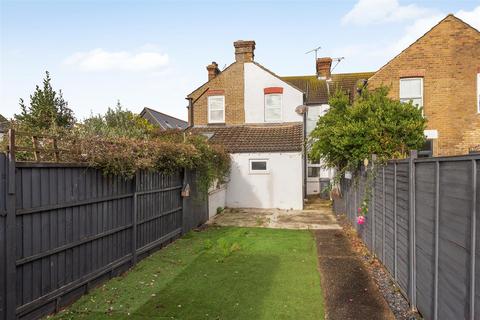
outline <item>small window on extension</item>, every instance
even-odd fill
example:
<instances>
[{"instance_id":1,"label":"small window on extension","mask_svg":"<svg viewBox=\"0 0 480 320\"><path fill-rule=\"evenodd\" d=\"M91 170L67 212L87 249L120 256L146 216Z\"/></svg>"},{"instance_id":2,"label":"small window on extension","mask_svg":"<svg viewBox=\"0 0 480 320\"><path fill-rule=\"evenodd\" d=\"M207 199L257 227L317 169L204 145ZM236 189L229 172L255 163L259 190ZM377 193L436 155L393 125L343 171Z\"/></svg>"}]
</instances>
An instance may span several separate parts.
<instances>
[{"instance_id":1,"label":"small window on extension","mask_svg":"<svg viewBox=\"0 0 480 320\"><path fill-rule=\"evenodd\" d=\"M268 163L267 159L250 159L249 164L249 171L254 174L257 173L264 173L262 174L268 173Z\"/></svg>"}]
</instances>

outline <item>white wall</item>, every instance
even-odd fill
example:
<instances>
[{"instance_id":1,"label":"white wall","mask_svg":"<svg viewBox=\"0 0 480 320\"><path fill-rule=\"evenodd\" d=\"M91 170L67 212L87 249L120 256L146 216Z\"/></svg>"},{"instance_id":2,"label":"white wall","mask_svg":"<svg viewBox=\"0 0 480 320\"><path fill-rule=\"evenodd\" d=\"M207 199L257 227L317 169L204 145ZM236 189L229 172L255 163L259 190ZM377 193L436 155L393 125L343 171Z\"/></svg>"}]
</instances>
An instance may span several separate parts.
<instances>
[{"instance_id":1,"label":"white wall","mask_svg":"<svg viewBox=\"0 0 480 320\"><path fill-rule=\"evenodd\" d=\"M223 185L220 187L209 191L208 196L209 218L210 218L214 217L217 213L217 208L225 208L226 204L226 185Z\"/></svg>"},{"instance_id":2,"label":"white wall","mask_svg":"<svg viewBox=\"0 0 480 320\"><path fill-rule=\"evenodd\" d=\"M264 88L271 87L283 87L282 104L282 118L281 122L302 122L303 118L295 112L296 107L303 104L303 93L297 89L266 71L253 63L244 63L244 77L245 81L244 96L245 120L246 123L265 123L264 112Z\"/></svg>"},{"instance_id":3,"label":"white wall","mask_svg":"<svg viewBox=\"0 0 480 320\"><path fill-rule=\"evenodd\" d=\"M227 192L226 207L269 208L294 209L303 209L302 178L302 156L301 152L294 152L292 153L239 153L231 154L232 164L231 168L230 181L227 187ZM268 159L269 174L251 174L249 168L249 159Z\"/></svg>"}]
</instances>

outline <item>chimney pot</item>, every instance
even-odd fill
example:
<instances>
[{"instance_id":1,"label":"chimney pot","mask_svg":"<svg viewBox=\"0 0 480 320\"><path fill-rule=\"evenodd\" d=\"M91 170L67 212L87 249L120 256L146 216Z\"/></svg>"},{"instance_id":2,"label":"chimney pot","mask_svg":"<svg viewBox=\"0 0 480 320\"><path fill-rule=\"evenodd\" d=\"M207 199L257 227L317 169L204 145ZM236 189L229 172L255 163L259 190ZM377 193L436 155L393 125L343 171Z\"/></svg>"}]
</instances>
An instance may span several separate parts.
<instances>
[{"instance_id":1,"label":"chimney pot","mask_svg":"<svg viewBox=\"0 0 480 320\"><path fill-rule=\"evenodd\" d=\"M331 78L331 72L332 58L328 57L321 57L323 58L318 58L316 62L316 69L318 79L327 80Z\"/></svg>"},{"instance_id":2,"label":"chimney pot","mask_svg":"<svg viewBox=\"0 0 480 320\"><path fill-rule=\"evenodd\" d=\"M234 42L235 52L235 56L236 62L252 62L254 59L255 41L250 41L252 40L247 41L243 40L239 40Z\"/></svg>"},{"instance_id":3,"label":"chimney pot","mask_svg":"<svg viewBox=\"0 0 480 320\"><path fill-rule=\"evenodd\" d=\"M208 72L208 79L209 81L213 79L221 72L218 67L218 65L217 63L213 61L211 64L206 67Z\"/></svg>"}]
</instances>

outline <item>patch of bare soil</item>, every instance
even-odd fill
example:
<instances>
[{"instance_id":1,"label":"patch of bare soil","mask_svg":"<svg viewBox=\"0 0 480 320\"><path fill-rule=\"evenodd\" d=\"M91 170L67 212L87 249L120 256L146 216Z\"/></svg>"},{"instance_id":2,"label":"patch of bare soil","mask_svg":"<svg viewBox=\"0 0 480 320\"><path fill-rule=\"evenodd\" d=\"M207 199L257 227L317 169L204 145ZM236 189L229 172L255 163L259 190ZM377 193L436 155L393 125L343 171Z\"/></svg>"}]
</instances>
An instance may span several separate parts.
<instances>
[{"instance_id":1,"label":"patch of bare soil","mask_svg":"<svg viewBox=\"0 0 480 320\"><path fill-rule=\"evenodd\" d=\"M338 222L342 227L351 244L352 248L370 275L374 280L378 288L394 314L397 320L407 320L422 319L422 317L416 312L411 311L408 302L402 294L396 284L392 280L388 272L380 261L370 252L349 221L345 216L338 216L337 218Z\"/></svg>"}]
</instances>

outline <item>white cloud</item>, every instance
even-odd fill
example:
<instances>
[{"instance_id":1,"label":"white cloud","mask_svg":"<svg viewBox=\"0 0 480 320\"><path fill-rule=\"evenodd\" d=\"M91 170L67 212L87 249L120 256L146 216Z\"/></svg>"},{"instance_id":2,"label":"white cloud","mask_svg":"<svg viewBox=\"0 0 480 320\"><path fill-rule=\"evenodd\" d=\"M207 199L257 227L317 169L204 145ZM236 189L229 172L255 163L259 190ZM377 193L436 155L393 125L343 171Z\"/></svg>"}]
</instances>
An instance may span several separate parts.
<instances>
[{"instance_id":1,"label":"white cloud","mask_svg":"<svg viewBox=\"0 0 480 320\"><path fill-rule=\"evenodd\" d=\"M472 11L467 11L461 10L457 12L456 16L461 19L468 23L472 26L478 30L480 30L480 6L475 7Z\"/></svg>"},{"instance_id":2,"label":"white cloud","mask_svg":"<svg viewBox=\"0 0 480 320\"><path fill-rule=\"evenodd\" d=\"M102 71L111 70L134 71L158 70L168 65L169 59L168 55L155 50L150 45L143 47L139 52L117 51L118 52L110 51L99 48L86 52L78 52L73 54L65 59L64 64L75 66L82 70L89 71Z\"/></svg>"},{"instance_id":3,"label":"white cloud","mask_svg":"<svg viewBox=\"0 0 480 320\"><path fill-rule=\"evenodd\" d=\"M414 42L442 20L446 16L443 14L437 14L415 20L412 24L407 26L405 29L404 35L390 46L389 51L396 55L406 48Z\"/></svg>"},{"instance_id":4,"label":"white cloud","mask_svg":"<svg viewBox=\"0 0 480 320\"><path fill-rule=\"evenodd\" d=\"M342 56L346 56L349 64L349 57L352 61L353 65L367 65L371 68L377 68L386 63L422 36L443 19L448 14L430 9L429 14L425 14L412 20L405 24L402 35L397 39L383 43L372 37L369 42L365 37L359 45L354 43L336 49L336 53ZM480 30L480 5L470 11L462 10L457 11L454 15L479 30ZM360 0L357 6L364 0Z\"/></svg>"},{"instance_id":5,"label":"white cloud","mask_svg":"<svg viewBox=\"0 0 480 320\"><path fill-rule=\"evenodd\" d=\"M397 54L404 49L414 42L442 20L447 15L444 13L437 13L426 17L420 18L414 21L411 25L407 26L405 30L405 34L397 41L391 45L391 51ZM457 17L461 19L475 28L480 29L480 5L471 11L467 11L461 10L454 14Z\"/></svg>"},{"instance_id":6,"label":"white cloud","mask_svg":"<svg viewBox=\"0 0 480 320\"><path fill-rule=\"evenodd\" d=\"M405 5L401 5L398 0L359 0L354 6L342 19L342 24L350 24L363 25L376 24L388 22L395 22L409 20L413 20L427 15L431 13L431 9L420 7L414 4Z\"/></svg>"}]
</instances>

